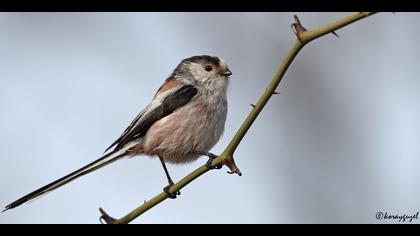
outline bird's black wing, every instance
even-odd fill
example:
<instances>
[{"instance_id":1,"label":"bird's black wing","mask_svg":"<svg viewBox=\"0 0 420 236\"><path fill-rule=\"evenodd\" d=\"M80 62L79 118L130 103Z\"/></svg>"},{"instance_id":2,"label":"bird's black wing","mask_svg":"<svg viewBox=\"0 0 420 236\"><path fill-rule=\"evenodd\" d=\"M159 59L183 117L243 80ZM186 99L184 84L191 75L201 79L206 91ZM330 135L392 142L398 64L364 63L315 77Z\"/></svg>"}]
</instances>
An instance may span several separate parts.
<instances>
[{"instance_id":1,"label":"bird's black wing","mask_svg":"<svg viewBox=\"0 0 420 236\"><path fill-rule=\"evenodd\" d=\"M150 127L157 121L167 116L173 112L177 109L185 105L192 100L192 98L196 95L198 91L195 86L191 85L183 85L166 96L159 104L154 106L150 105L143 111L138 115L130 125L123 133L107 150L111 148L116 145L114 151L118 150L128 143L140 137L144 136Z\"/></svg>"}]
</instances>

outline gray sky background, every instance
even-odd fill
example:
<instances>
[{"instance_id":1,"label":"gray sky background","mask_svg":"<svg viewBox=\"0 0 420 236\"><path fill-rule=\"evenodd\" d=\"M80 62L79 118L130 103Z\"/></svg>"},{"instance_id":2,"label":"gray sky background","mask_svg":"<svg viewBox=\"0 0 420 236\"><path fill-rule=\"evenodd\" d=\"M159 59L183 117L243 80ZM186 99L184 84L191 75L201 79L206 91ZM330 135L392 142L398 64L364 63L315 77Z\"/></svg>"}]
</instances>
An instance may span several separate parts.
<instances>
[{"instance_id":1,"label":"gray sky background","mask_svg":"<svg viewBox=\"0 0 420 236\"><path fill-rule=\"evenodd\" d=\"M249 131L235 154L236 160L244 175L240 177L227 175L226 170L209 172L185 188L177 200L166 201L137 219L134 223L384 223L375 219L376 212L381 211L396 214L414 214L420 210L420 66L418 13L381 13L339 30L340 39L330 35L317 40L304 48L290 67L278 90L281 94L273 97ZM233 135L271 79L276 69L296 39L289 27L294 13L0 13L0 206L4 206L24 195L100 157L105 148L116 139L134 117L150 100L162 82L182 59L194 55L208 54L223 57L233 72L229 91L229 111L225 135L212 151L220 154ZM102 207L115 217L122 216L159 192L165 185L165 177L158 160L144 157L123 160L75 181L31 203L0 215L0 223L98 223L98 207ZM333 21L349 13L298 13L306 28L313 28ZM205 157L190 166L169 166L170 171L177 180L205 162Z\"/></svg>"}]
</instances>

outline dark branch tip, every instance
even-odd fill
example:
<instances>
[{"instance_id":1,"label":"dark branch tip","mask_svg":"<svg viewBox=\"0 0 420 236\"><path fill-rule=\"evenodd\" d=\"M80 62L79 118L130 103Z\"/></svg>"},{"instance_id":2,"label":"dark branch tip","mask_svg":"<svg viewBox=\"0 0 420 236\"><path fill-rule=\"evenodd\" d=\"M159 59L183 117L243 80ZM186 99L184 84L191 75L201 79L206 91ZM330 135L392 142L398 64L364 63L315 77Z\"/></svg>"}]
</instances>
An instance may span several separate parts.
<instances>
[{"instance_id":1,"label":"dark branch tip","mask_svg":"<svg viewBox=\"0 0 420 236\"><path fill-rule=\"evenodd\" d=\"M237 170L233 171L227 171L228 174L238 174L238 176L242 176L242 174L240 170Z\"/></svg>"},{"instance_id":2,"label":"dark branch tip","mask_svg":"<svg viewBox=\"0 0 420 236\"><path fill-rule=\"evenodd\" d=\"M300 41L302 41L300 35L308 30L304 27L303 26L300 21L297 15L294 15L294 18L295 22L291 24L291 28L292 28L296 36L299 40Z\"/></svg>"},{"instance_id":3,"label":"dark branch tip","mask_svg":"<svg viewBox=\"0 0 420 236\"><path fill-rule=\"evenodd\" d=\"M300 20L296 14L294 15L294 19L297 24L301 24Z\"/></svg>"},{"instance_id":4,"label":"dark branch tip","mask_svg":"<svg viewBox=\"0 0 420 236\"><path fill-rule=\"evenodd\" d=\"M99 208L100 213L101 211L101 215L99 219L99 220L101 224L104 224L104 222L107 224L116 224L117 220L116 219L111 217L101 208Z\"/></svg>"}]
</instances>

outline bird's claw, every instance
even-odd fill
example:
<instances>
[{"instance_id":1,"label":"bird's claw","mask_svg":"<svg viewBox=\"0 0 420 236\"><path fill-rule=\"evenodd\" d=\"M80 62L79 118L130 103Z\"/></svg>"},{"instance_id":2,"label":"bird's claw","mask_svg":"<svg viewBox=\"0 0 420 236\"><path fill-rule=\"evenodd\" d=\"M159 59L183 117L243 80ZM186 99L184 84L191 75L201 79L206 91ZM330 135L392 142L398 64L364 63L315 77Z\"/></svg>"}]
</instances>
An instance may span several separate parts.
<instances>
[{"instance_id":1,"label":"bird's claw","mask_svg":"<svg viewBox=\"0 0 420 236\"><path fill-rule=\"evenodd\" d=\"M212 166L212 164L213 160L218 156L214 155L214 157L212 156L211 158L209 155L209 159L206 163L205 166L209 169L220 169L224 166L222 164L214 166Z\"/></svg>"},{"instance_id":2,"label":"bird's claw","mask_svg":"<svg viewBox=\"0 0 420 236\"><path fill-rule=\"evenodd\" d=\"M215 165L217 166L212 166L212 164L213 160L217 158L218 156L212 153L208 152L203 152L197 151L192 153L204 156L208 156L209 158L210 159L206 162L205 167L210 170L215 169L221 169L223 166L223 164Z\"/></svg>"},{"instance_id":3,"label":"bird's claw","mask_svg":"<svg viewBox=\"0 0 420 236\"><path fill-rule=\"evenodd\" d=\"M170 193L169 189L174 185L172 184L173 185L169 185L164 188L163 191L167 194L168 198L175 199L176 199L178 195L181 195L181 193L182 192L178 191L174 193Z\"/></svg>"}]
</instances>

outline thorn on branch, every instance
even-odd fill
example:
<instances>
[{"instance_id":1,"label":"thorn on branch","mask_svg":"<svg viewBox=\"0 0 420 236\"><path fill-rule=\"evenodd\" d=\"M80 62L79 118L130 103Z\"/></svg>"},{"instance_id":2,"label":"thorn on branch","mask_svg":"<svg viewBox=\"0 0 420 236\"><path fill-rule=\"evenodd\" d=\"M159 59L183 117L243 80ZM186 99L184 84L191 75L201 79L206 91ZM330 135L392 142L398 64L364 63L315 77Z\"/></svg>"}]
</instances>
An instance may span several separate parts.
<instances>
[{"instance_id":1,"label":"thorn on branch","mask_svg":"<svg viewBox=\"0 0 420 236\"><path fill-rule=\"evenodd\" d=\"M276 95L281 94L279 92L275 91L271 94Z\"/></svg>"},{"instance_id":2,"label":"thorn on branch","mask_svg":"<svg viewBox=\"0 0 420 236\"><path fill-rule=\"evenodd\" d=\"M229 174L239 174L237 175L242 176L242 173L241 172L235 163L234 159L232 158L234 157L229 157L224 160L224 165L225 165L231 170L226 172Z\"/></svg>"},{"instance_id":3,"label":"thorn on branch","mask_svg":"<svg viewBox=\"0 0 420 236\"><path fill-rule=\"evenodd\" d=\"M340 38L338 34L334 31L330 32L338 38Z\"/></svg>"},{"instance_id":4,"label":"thorn on branch","mask_svg":"<svg viewBox=\"0 0 420 236\"><path fill-rule=\"evenodd\" d=\"M291 24L291 28L292 28L295 34L299 40L300 41L302 42L301 37L300 37L302 33L306 32L307 30L301 23L297 15L294 15L294 18L295 22Z\"/></svg>"},{"instance_id":5,"label":"thorn on branch","mask_svg":"<svg viewBox=\"0 0 420 236\"><path fill-rule=\"evenodd\" d=\"M104 224L104 222L107 224L114 224L118 221L116 219L111 217L101 208L99 208L99 210L101 213L101 217L99 219L100 223Z\"/></svg>"},{"instance_id":6,"label":"thorn on branch","mask_svg":"<svg viewBox=\"0 0 420 236\"><path fill-rule=\"evenodd\" d=\"M255 108L255 105L253 104L249 104L254 108Z\"/></svg>"}]
</instances>

